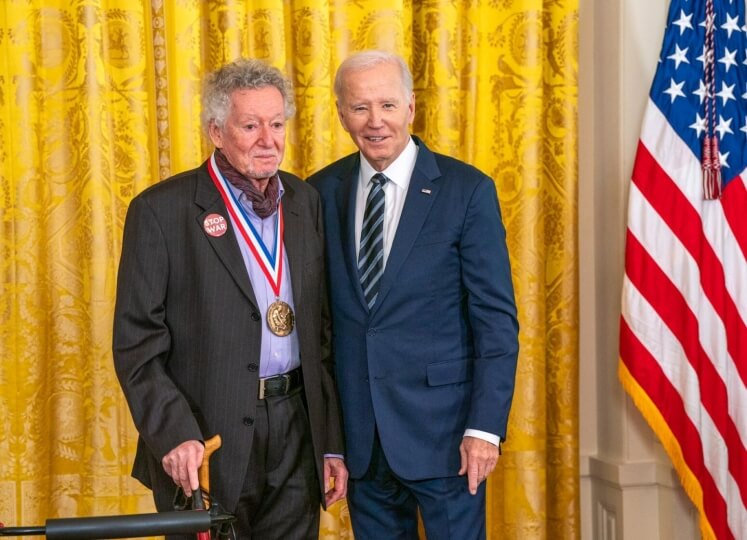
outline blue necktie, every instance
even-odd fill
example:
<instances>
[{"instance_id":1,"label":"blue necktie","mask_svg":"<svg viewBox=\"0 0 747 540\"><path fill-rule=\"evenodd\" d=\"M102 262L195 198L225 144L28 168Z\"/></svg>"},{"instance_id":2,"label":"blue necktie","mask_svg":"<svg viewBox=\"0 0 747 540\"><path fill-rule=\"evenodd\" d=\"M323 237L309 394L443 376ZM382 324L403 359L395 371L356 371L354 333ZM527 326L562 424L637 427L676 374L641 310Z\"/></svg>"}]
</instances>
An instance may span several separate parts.
<instances>
[{"instance_id":1,"label":"blue necktie","mask_svg":"<svg viewBox=\"0 0 747 540\"><path fill-rule=\"evenodd\" d=\"M358 267L360 280L369 309L374 305L379 291L379 282L384 269L383 258L384 253L383 246L383 227L385 204L385 195L383 189L384 184L388 181L387 177L380 173L376 173L371 180L373 184L368 194L364 214L361 233L360 247L358 259Z\"/></svg>"}]
</instances>

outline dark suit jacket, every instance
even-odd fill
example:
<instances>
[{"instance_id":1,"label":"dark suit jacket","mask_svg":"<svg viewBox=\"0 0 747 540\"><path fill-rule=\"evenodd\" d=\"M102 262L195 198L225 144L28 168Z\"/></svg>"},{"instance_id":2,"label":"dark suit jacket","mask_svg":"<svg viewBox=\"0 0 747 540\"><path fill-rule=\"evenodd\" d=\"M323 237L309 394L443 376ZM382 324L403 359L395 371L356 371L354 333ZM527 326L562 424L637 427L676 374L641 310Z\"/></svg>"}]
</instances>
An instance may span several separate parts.
<instances>
[{"instance_id":1,"label":"dark suit jacket","mask_svg":"<svg viewBox=\"0 0 747 540\"><path fill-rule=\"evenodd\" d=\"M404 479L415 480L456 475L460 465L459 447L466 427L504 436L512 398L518 349L518 328L509 261L495 188L491 179L476 169L457 160L431 152L419 139L413 138L420 148L399 224L381 281L378 299L369 313L358 278L354 235L355 201L359 170L359 153L347 156L312 176L309 181L322 195L333 324L333 346L346 435L346 462L352 478L360 478L369 466L375 425L378 429L381 443L392 469Z\"/></svg>"},{"instance_id":2,"label":"dark suit jacket","mask_svg":"<svg viewBox=\"0 0 747 540\"><path fill-rule=\"evenodd\" d=\"M175 484L162 470L161 457L187 439L203 440L220 433L224 445L210 459L212 497L229 511L234 510L245 477L253 432L252 425L257 399L261 331L266 315L260 312L225 206L204 165L155 185L134 198L127 213L118 281L113 343L115 367L140 436L132 475L153 489L159 510L170 510ZM330 354L328 306L324 278L323 237L319 197L313 189L294 176L281 172L285 229L284 240L290 268L307 406L321 490L323 453L343 453L342 432ZM203 230L204 217L214 213L224 216L229 228L223 236L212 237Z\"/></svg>"}]
</instances>

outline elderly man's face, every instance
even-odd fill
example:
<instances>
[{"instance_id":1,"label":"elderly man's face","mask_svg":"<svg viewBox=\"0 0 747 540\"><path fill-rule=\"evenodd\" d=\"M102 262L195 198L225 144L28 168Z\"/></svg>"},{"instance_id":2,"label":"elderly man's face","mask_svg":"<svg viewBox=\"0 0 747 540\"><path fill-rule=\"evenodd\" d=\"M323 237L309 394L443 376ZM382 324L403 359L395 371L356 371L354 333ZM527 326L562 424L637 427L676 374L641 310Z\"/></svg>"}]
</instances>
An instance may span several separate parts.
<instances>
[{"instance_id":1,"label":"elderly man's face","mask_svg":"<svg viewBox=\"0 0 747 540\"><path fill-rule=\"evenodd\" d=\"M284 101L280 91L276 87L269 86L258 89L240 89L233 92L230 97L231 104L228 115L222 128L214 124L210 125L209 134L214 145L221 150L233 167L249 178L260 182L268 179L276 174L284 156L285 131Z\"/></svg>"},{"instance_id":2,"label":"elderly man's face","mask_svg":"<svg viewBox=\"0 0 747 540\"><path fill-rule=\"evenodd\" d=\"M400 155L410 140L409 125L414 117L415 103L414 94L406 95L399 66L394 63L387 62L378 64L370 68L356 71L350 71L344 75L341 96L337 104L338 114L342 124L364 156L377 171L383 171Z\"/></svg>"}]
</instances>

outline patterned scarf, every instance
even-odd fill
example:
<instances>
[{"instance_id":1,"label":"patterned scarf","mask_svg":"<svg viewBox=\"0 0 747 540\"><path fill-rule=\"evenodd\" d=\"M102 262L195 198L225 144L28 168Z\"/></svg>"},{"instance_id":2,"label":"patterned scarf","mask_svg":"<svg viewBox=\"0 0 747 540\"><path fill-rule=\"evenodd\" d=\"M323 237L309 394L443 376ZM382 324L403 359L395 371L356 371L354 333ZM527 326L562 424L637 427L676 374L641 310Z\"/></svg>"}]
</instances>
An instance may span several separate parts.
<instances>
[{"instance_id":1,"label":"patterned scarf","mask_svg":"<svg viewBox=\"0 0 747 540\"><path fill-rule=\"evenodd\" d=\"M277 174L270 178L268 184L264 193L260 192L252 183L248 178L231 165L226 157L220 150L216 148L215 153L215 161L222 175L235 187L243 192L252 203L253 208L255 212L260 218L264 219L277 212L279 188L279 179Z\"/></svg>"}]
</instances>

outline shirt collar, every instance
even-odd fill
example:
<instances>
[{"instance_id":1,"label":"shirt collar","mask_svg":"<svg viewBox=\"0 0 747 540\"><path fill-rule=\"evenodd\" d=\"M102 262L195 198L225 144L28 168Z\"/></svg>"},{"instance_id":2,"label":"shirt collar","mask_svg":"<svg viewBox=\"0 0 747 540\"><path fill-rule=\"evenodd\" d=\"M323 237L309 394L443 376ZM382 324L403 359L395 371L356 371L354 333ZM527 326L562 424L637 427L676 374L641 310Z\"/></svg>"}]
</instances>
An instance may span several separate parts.
<instances>
[{"instance_id":1,"label":"shirt collar","mask_svg":"<svg viewBox=\"0 0 747 540\"><path fill-rule=\"evenodd\" d=\"M409 183L418 153L418 148L411 137L405 148L400 154L385 170L381 171L391 182L401 188L406 189ZM365 188L370 182L371 177L378 172L373 167L361 153L360 156L360 177L361 185Z\"/></svg>"}]
</instances>

